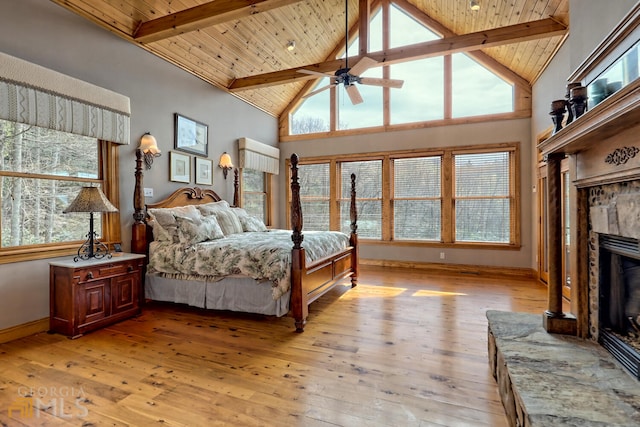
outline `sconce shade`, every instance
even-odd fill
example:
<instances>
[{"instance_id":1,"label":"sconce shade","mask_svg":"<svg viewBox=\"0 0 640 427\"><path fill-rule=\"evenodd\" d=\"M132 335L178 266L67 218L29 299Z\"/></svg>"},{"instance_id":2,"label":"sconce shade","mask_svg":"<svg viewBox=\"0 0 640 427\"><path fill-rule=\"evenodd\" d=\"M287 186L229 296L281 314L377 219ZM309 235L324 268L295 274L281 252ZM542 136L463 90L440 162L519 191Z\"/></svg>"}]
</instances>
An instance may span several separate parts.
<instances>
[{"instance_id":1,"label":"sconce shade","mask_svg":"<svg viewBox=\"0 0 640 427\"><path fill-rule=\"evenodd\" d=\"M224 152L221 156L219 162L219 167L224 168L233 168L233 164L230 156L228 153Z\"/></svg>"},{"instance_id":2,"label":"sconce shade","mask_svg":"<svg viewBox=\"0 0 640 427\"><path fill-rule=\"evenodd\" d=\"M223 175L226 180L228 172L228 171L234 168L230 155L226 152L224 152L221 156L219 162L219 167L223 169Z\"/></svg>"},{"instance_id":3,"label":"sconce shade","mask_svg":"<svg viewBox=\"0 0 640 427\"><path fill-rule=\"evenodd\" d=\"M161 150L158 148L156 138L148 132L141 137L140 142L138 149L142 151L144 155L144 159L146 167L146 169L151 169L153 162L154 157L159 157L161 154Z\"/></svg>"},{"instance_id":4,"label":"sconce shade","mask_svg":"<svg viewBox=\"0 0 640 427\"><path fill-rule=\"evenodd\" d=\"M157 142L154 136L147 132L141 137L140 142L138 149L142 150L145 154L147 153L156 154L160 154L161 152L157 145Z\"/></svg>"},{"instance_id":5,"label":"sconce shade","mask_svg":"<svg viewBox=\"0 0 640 427\"><path fill-rule=\"evenodd\" d=\"M72 203L63 211L63 213L80 212L117 212L118 210L106 197L99 187L83 187Z\"/></svg>"}]
</instances>

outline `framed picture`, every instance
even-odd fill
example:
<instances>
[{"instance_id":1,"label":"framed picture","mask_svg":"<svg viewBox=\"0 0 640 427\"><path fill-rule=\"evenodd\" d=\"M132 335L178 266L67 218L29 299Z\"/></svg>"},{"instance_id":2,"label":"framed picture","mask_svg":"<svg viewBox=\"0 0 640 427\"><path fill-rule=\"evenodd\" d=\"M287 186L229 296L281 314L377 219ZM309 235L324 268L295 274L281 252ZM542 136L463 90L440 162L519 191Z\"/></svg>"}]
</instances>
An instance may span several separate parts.
<instances>
[{"instance_id":1,"label":"framed picture","mask_svg":"<svg viewBox=\"0 0 640 427\"><path fill-rule=\"evenodd\" d=\"M191 162L191 156L183 154L174 151L170 151L170 180L176 182L190 183L191 177L191 168L190 170Z\"/></svg>"},{"instance_id":2,"label":"framed picture","mask_svg":"<svg viewBox=\"0 0 640 427\"><path fill-rule=\"evenodd\" d=\"M202 185L213 185L213 162L212 160L199 157L195 157L195 183Z\"/></svg>"},{"instance_id":3,"label":"framed picture","mask_svg":"<svg viewBox=\"0 0 640 427\"><path fill-rule=\"evenodd\" d=\"M178 150L206 157L208 154L208 126L204 124L175 113L175 149Z\"/></svg>"}]
</instances>

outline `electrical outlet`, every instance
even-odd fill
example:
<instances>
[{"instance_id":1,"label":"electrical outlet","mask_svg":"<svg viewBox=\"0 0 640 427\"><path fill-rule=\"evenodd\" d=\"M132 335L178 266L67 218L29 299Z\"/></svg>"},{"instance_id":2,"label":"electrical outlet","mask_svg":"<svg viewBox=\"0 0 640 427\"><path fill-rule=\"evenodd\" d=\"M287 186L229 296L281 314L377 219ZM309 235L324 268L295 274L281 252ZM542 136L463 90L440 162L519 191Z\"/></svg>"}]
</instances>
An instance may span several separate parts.
<instances>
[{"instance_id":1,"label":"electrical outlet","mask_svg":"<svg viewBox=\"0 0 640 427\"><path fill-rule=\"evenodd\" d=\"M144 188L144 197L153 197L153 188Z\"/></svg>"},{"instance_id":2,"label":"electrical outlet","mask_svg":"<svg viewBox=\"0 0 640 427\"><path fill-rule=\"evenodd\" d=\"M440 259L445 259L445 254L444 252L440 252Z\"/></svg>"}]
</instances>

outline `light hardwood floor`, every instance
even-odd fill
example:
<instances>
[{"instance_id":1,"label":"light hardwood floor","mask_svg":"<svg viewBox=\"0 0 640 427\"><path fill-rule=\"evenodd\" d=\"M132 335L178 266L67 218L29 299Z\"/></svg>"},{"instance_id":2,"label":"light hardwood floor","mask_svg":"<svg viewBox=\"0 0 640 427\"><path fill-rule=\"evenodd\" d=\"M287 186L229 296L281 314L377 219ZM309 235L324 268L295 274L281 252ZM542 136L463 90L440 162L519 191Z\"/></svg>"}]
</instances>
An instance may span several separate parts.
<instances>
[{"instance_id":1,"label":"light hardwood floor","mask_svg":"<svg viewBox=\"0 0 640 427\"><path fill-rule=\"evenodd\" d=\"M292 319L200 310L178 305L152 303L146 306L142 315L74 340L44 333L0 345L0 422L7 426L33 425L52 426L268 426L508 426L495 384L488 367L486 309L542 313L546 307L546 288L534 281L486 278L464 275L433 275L425 271L363 267L358 287L341 286L311 305L305 333L295 334ZM29 414L29 404L37 407Z\"/></svg>"}]
</instances>

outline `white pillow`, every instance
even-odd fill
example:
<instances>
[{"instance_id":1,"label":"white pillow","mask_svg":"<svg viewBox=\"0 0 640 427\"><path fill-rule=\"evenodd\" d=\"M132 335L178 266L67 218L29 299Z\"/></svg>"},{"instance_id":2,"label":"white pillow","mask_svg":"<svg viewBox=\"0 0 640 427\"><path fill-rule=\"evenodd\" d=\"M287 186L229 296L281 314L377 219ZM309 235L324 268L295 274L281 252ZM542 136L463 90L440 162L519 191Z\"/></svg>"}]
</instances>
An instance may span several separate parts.
<instances>
[{"instance_id":1,"label":"white pillow","mask_svg":"<svg viewBox=\"0 0 640 427\"><path fill-rule=\"evenodd\" d=\"M268 230L266 226L263 221L256 217L251 216L247 215L239 218L240 221L245 232L263 232Z\"/></svg>"},{"instance_id":2,"label":"white pillow","mask_svg":"<svg viewBox=\"0 0 640 427\"><path fill-rule=\"evenodd\" d=\"M201 214L205 216L214 214L214 212L231 208L228 202L224 200L219 201L207 203L205 204L197 205L197 209L201 212Z\"/></svg>"},{"instance_id":3,"label":"white pillow","mask_svg":"<svg viewBox=\"0 0 640 427\"><path fill-rule=\"evenodd\" d=\"M243 233L243 228L236 214L230 209L215 211L214 215L218 222L225 236L228 236L232 234Z\"/></svg>"},{"instance_id":4,"label":"white pillow","mask_svg":"<svg viewBox=\"0 0 640 427\"><path fill-rule=\"evenodd\" d=\"M215 217L211 216L202 217L199 219L194 219L187 217L176 216L175 218L177 225L178 237L181 244L192 244L225 237Z\"/></svg>"},{"instance_id":5,"label":"white pillow","mask_svg":"<svg viewBox=\"0 0 640 427\"><path fill-rule=\"evenodd\" d=\"M187 217L193 219L197 219L201 218L200 211L191 205L171 208L157 208L149 209L148 213L151 219L154 233L154 240L161 241L171 241L175 243L179 242L179 238L177 232L177 226L175 216Z\"/></svg>"}]
</instances>

